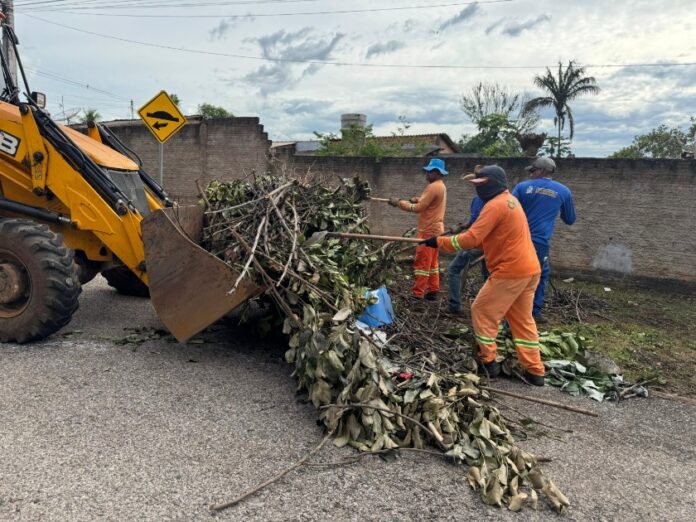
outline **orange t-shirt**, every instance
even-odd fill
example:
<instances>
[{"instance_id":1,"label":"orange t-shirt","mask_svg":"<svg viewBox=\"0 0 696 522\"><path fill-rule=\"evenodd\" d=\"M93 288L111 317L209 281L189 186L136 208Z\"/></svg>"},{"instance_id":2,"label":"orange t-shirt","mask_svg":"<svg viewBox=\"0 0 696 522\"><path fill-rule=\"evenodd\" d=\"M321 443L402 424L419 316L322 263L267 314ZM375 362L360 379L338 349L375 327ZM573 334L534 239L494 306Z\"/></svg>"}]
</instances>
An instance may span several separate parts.
<instances>
[{"instance_id":1,"label":"orange t-shirt","mask_svg":"<svg viewBox=\"0 0 696 522\"><path fill-rule=\"evenodd\" d=\"M487 202L477 219L467 232L457 235L438 238L438 245L443 251L452 252L483 247L486 264L492 278L511 279L524 278L541 273L540 266L533 243L525 214L520 203L509 191L505 191Z\"/></svg>"},{"instance_id":2,"label":"orange t-shirt","mask_svg":"<svg viewBox=\"0 0 696 522\"><path fill-rule=\"evenodd\" d=\"M418 218L417 229L419 236L427 237L444 233L444 218L446 207L446 188L443 180L437 180L428 184L416 203L411 203L407 201L400 201L399 207L403 210L418 213Z\"/></svg>"}]
</instances>

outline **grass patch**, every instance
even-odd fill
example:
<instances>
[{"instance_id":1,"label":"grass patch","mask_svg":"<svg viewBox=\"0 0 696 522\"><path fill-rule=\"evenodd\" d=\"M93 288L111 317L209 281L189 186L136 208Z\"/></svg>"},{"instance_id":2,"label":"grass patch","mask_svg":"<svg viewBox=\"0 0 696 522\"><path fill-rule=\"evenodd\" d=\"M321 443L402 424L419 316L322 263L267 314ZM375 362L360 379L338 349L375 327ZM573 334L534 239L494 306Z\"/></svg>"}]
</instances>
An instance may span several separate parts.
<instances>
[{"instance_id":1,"label":"grass patch","mask_svg":"<svg viewBox=\"0 0 696 522\"><path fill-rule=\"evenodd\" d=\"M554 284L560 291L579 290L597 298L599 305L595 304L592 311L588 311L586 321L580 323L571 318L554 315L554 310L549 307L548 316L551 328L577 332L591 339L594 350L611 358L624 369L626 378L634 381L652 379L656 380L659 386L673 393L688 396L696 396L696 315L696 297L637 288L613 288L606 292L603 285L585 282L564 283L554 279Z\"/></svg>"}]
</instances>

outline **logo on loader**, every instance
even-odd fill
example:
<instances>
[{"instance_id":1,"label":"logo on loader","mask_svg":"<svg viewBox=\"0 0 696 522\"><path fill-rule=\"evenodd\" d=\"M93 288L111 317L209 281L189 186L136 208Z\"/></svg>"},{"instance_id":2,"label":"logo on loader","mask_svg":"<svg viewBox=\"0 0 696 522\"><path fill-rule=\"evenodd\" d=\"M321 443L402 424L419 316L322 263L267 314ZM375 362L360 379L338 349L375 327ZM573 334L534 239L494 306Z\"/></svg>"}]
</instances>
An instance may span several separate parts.
<instances>
[{"instance_id":1,"label":"logo on loader","mask_svg":"<svg viewBox=\"0 0 696 522\"><path fill-rule=\"evenodd\" d=\"M0 131L0 151L13 157L15 157L20 143L20 139L14 136L3 131Z\"/></svg>"},{"instance_id":2,"label":"logo on loader","mask_svg":"<svg viewBox=\"0 0 696 522\"><path fill-rule=\"evenodd\" d=\"M161 91L141 108L138 113L141 118L157 140L161 143L165 142L186 124L186 120L169 96L165 91Z\"/></svg>"}]
</instances>

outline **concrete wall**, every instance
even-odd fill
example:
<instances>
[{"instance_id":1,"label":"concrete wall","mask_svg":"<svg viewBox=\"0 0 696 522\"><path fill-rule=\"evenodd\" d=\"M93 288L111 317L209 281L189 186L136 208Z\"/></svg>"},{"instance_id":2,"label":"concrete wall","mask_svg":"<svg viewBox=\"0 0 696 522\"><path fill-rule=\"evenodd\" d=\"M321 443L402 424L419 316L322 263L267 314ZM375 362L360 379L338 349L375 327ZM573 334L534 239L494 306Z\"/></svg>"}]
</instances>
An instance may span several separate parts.
<instances>
[{"instance_id":1,"label":"concrete wall","mask_svg":"<svg viewBox=\"0 0 696 522\"><path fill-rule=\"evenodd\" d=\"M619 279L628 282L642 282L683 289L685 284L696 287L696 160L621 160L580 158L559 161L556 179L569 186L573 192L578 216L576 224L569 227L558 221L551 252L551 261L556 272L591 277L609 282ZM191 122L165 145L164 187L183 203L197 199L196 178L204 186L212 179L232 179L266 171L269 167L268 154L270 143L257 118L232 118L221 120ZM387 158L377 162L368 158L293 156L278 158L291 174L304 175L309 171L319 174L325 182L334 184L335 176L346 177L361 176L371 183L374 195L406 197L419 194L424 184L421 168L424 158ZM474 188L458 179L462 173L471 171L480 158L446 157L451 176L447 179L448 195L447 226L467 219ZM126 144L142 156L146 169L156 178L158 170L158 146L143 123L109 124ZM415 224L415 216L394 209L385 204L369 203L368 208L373 232L399 235ZM512 186L522 179L528 160L521 158L488 159L486 163L498 162L507 172Z\"/></svg>"},{"instance_id":2,"label":"concrete wall","mask_svg":"<svg viewBox=\"0 0 696 522\"><path fill-rule=\"evenodd\" d=\"M191 203L197 199L198 192L195 183L197 179L204 188L212 179L234 179L250 175L252 171L263 173L268 170L268 154L271 143L257 117L236 117L214 120L188 119L187 124L164 145L163 186L169 194L182 203ZM127 146L133 150L142 158L146 172L159 181L159 144L142 122L138 121L114 122L104 124Z\"/></svg>"}]
</instances>

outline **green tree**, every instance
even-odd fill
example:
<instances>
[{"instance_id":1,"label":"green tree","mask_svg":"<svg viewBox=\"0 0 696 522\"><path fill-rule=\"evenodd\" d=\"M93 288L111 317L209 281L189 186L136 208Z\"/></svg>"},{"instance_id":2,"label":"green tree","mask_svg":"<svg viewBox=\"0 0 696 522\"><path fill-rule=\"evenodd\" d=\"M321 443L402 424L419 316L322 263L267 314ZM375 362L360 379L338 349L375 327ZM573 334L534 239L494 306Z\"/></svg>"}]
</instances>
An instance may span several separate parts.
<instances>
[{"instance_id":1,"label":"green tree","mask_svg":"<svg viewBox=\"0 0 696 522\"><path fill-rule=\"evenodd\" d=\"M96 123L101 117L97 109L88 108L90 109L83 109L83 114L79 118L80 123L90 125Z\"/></svg>"},{"instance_id":2,"label":"green tree","mask_svg":"<svg viewBox=\"0 0 696 522\"><path fill-rule=\"evenodd\" d=\"M224 108L220 106L216 106L208 103L203 103L198 106L198 113L205 119L217 119L224 118L233 117L233 114L228 111Z\"/></svg>"},{"instance_id":3,"label":"green tree","mask_svg":"<svg viewBox=\"0 0 696 522\"><path fill-rule=\"evenodd\" d=\"M535 98L526 103L525 110L538 110L549 106L555 111L554 124L558 129L557 142L562 143L561 133L567 120L569 127L569 139L572 140L574 136L574 118L569 103L580 96L588 94L598 94L600 90L594 77L585 75L585 69L581 67L576 67L573 61L569 61L568 65L564 68L559 60L558 69L558 76L554 76L550 69L546 68L546 74L542 76L538 75L534 77L534 84L545 91L547 95Z\"/></svg>"},{"instance_id":4,"label":"green tree","mask_svg":"<svg viewBox=\"0 0 696 522\"><path fill-rule=\"evenodd\" d=\"M181 102L181 100L177 94L170 94L169 96L173 103L178 107L180 106Z\"/></svg>"},{"instance_id":5,"label":"green tree","mask_svg":"<svg viewBox=\"0 0 696 522\"><path fill-rule=\"evenodd\" d=\"M515 121L509 119L507 115L496 113L491 113L480 118L477 124L479 132L473 136L464 135L460 141L461 152L470 153L480 152L485 156L495 156L518 157L522 155L521 148L517 139L518 128Z\"/></svg>"},{"instance_id":6,"label":"green tree","mask_svg":"<svg viewBox=\"0 0 696 522\"><path fill-rule=\"evenodd\" d=\"M324 133L314 132L315 136L319 139L321 146L314 154L321 156L347 156L370 157L378 160L385 157L421 156L427 152L427 145L415 142L412 147L404 148L404 139L408 140L405 131L411 126L403 115L399 120L401 124L396 133L392 133L392 139L381 139L374 136L372 124L363 128L353 127L341 130L341 138L333 133Z\"/></svg>"},{"instance_id":7,"label":"green tree","mask_svg":"<svg viewBox=\"0 0 696 522\"><path fill-rule=\"evenodd\" d=\"M543 145L539 150L538 155L541 156L546 156L559 158L568 157L571 152L570 141L564 136L562 136L560 142L557 137L547 137Z\"/></svg>"},{"instance_id":8,"label":"green tree","mask_svg":"<svg viewBox=\"0 0 696 522\"><path fill-rule=\"evenodd\" d=\"M652 130L649 133L635 136L632 144L623 148L609 156L612 158L680 158L682 153L685 151L693 152L696 145L696 117L691 117L691 126L685 131L678 127L669 127L663 124Z\"/></svg>"},{"instance_id":9,"label":"green tree","mask_svg":"<svg viewBox=\"0 0 696 522\"><path fill-rule=\"evenodd\" d=\"M482 120L489 115L496 114L505 116L509 122L514 124L517 131L523 134L533 131L539 120L538 110L528 110L526 107L529 101L529 96L524 93L514 93L508 87L495 83L488 83L480 82L471 88L469 92L463 95L460 100L461 109L477 127Z\"/></svg>"}]
</instances>

